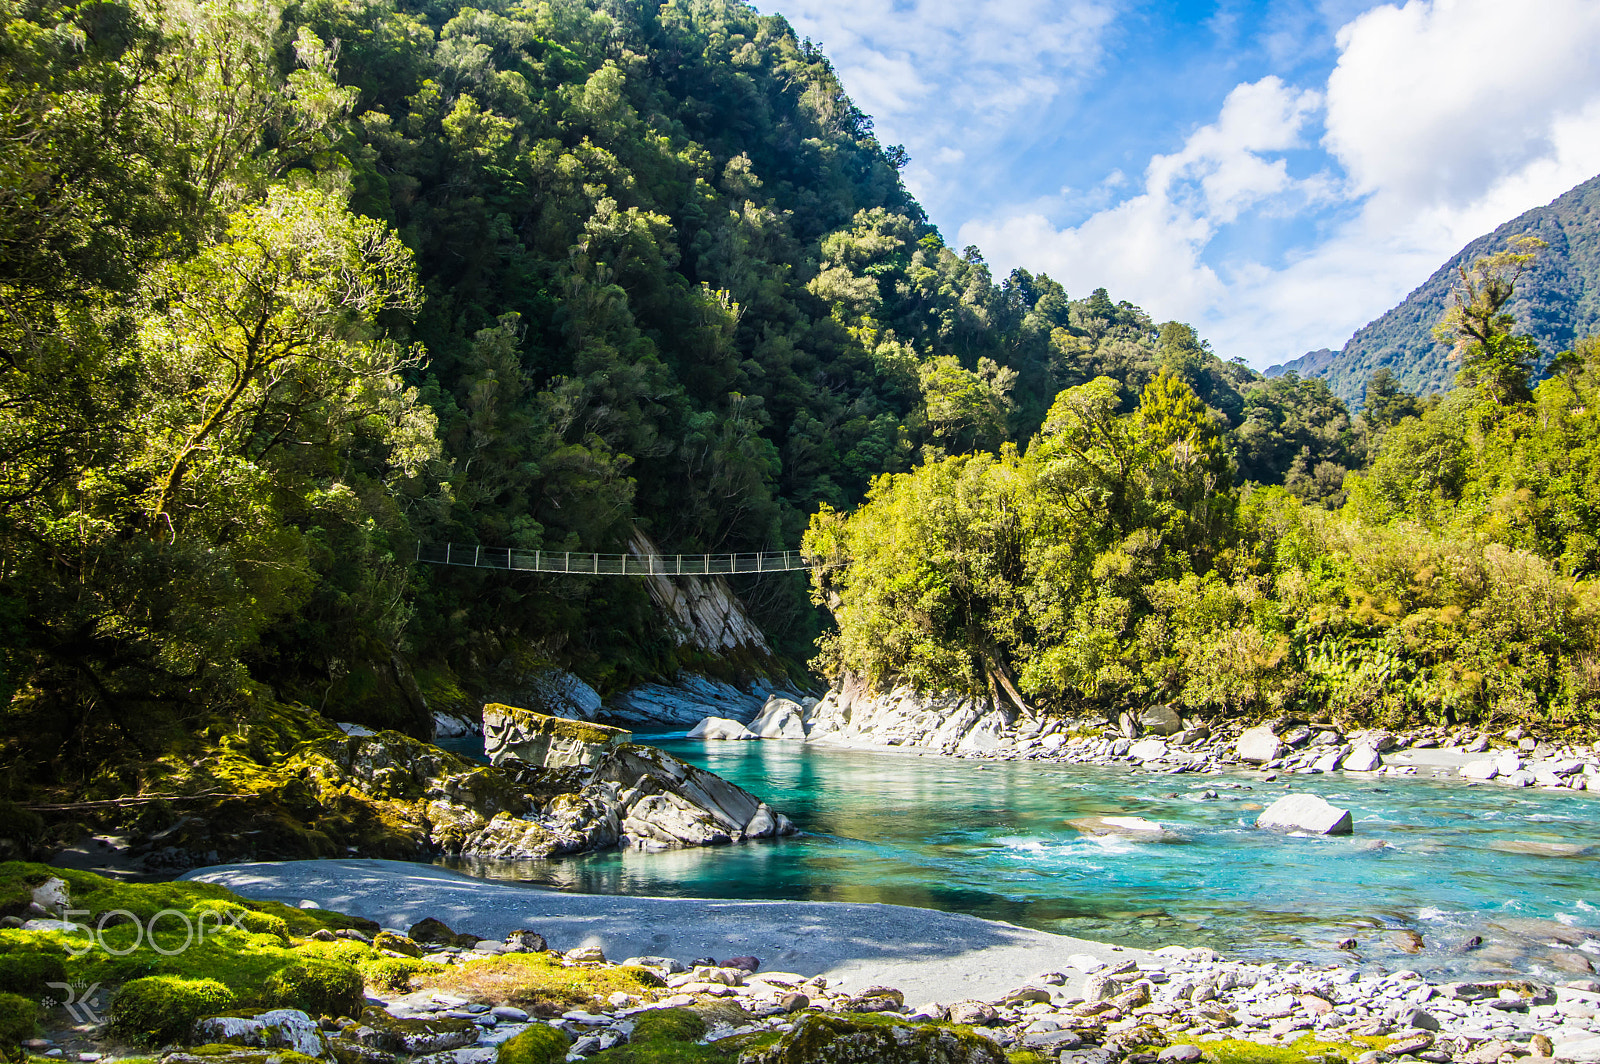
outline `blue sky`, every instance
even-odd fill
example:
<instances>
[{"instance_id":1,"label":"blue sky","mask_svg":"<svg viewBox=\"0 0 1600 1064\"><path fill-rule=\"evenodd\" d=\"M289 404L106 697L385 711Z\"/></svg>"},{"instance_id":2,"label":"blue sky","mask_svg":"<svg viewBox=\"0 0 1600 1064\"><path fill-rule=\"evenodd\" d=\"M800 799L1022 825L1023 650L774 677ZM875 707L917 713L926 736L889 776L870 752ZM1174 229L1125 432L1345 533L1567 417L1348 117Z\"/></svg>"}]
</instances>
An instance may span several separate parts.
<instances>
[{"instance_id":1,"label":"blue sky","mask_svg":"<svg viewBox=\"0 0 1600 1064\"><path fill-rule=\"evenodd\" d=\"M1355 329L1396 303L1465 242L1600 172L1600 0L1212 0L768 0L758 3L825 47L855 103L874 117L881 138L911 151L907 181L951 244L979 246L999 277L1016 265L1051 274L1078 297L1099 286L1145 307L1154 317L1192 322L1222 356L1264 367L1321 346L1340 347Z\"/></svg>"}]
</instances>

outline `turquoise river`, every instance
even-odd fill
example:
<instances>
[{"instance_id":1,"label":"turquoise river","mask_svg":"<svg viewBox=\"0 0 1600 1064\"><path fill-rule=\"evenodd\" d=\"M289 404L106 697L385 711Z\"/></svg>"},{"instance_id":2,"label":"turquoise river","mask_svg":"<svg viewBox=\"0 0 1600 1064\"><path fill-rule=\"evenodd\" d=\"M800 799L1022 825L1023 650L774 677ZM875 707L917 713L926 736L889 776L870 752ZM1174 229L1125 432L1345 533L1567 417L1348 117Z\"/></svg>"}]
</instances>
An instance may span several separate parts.
<instances>
[{"instance_id":1,"label":"turquoise river","mask_svg":"<svg viewBox=\"0 0 1600 1064\"><path fill-rule=\"evenodd\" d=\"M1086 938L1140 945L1209 945L1235 956L1410 967L1441 974L1548 968L1548 951L1535 920L1600 927L1600 854L1572 846L1599 843L1600 795L1384 778L1293 776L1292 789L1320 794L1354 813L1355 834L1343 839L1282 837L1253 829L1258 809L1286 791L1284 780L1266 784L1258 773L1168 775L1049 763L999 763L841 750L780 741L698 742L679 733L637 737L749 789L792 818L803 833L791 839L660 853L617 851L545 861L452 863L464 871L564 890L638 895L885 902L962 912ZM1167 826L1181 841L1153 845L1086 837L1066 822L1077 817L1113 814L1142 816ZM1407 931L1421 935L1422 953L1403 953Z\"/></svg>"}]
</instances>

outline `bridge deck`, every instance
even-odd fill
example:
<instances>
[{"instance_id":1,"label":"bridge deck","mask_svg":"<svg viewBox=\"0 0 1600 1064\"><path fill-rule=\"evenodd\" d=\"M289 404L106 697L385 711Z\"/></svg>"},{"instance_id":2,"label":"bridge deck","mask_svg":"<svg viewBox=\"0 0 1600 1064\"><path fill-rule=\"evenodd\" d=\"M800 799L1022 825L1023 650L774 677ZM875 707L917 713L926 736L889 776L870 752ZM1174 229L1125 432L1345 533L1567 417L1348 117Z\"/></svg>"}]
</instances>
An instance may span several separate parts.
<instances>
[{"instance_id":1,"label":"bridge deck","mask_svg":"<svg viewBox=\"0 0 1600 1064\"><path fill-rule=\"evenodd\" d=\"M709 575L792 571L812 568L812 563L799 551L733 554L641 555L528 550L448 544L440 545L418 545L416 560L422 563L526 572L635 576Z\"/></svg>"}]
</instances>

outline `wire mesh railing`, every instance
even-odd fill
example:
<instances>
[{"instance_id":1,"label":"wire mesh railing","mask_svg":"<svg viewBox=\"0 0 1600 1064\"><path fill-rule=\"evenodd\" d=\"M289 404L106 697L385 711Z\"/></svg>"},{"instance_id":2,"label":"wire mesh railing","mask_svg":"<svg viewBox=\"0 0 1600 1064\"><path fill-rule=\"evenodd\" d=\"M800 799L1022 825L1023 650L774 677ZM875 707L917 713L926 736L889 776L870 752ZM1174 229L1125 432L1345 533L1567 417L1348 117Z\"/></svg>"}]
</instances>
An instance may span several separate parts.
<instances>
[{"instance_id":1,"label":"wire mesh railing","mask_svg":"<svg viewBox=\"0 0 1600 1064\"><path fill-rule=\"evenodd\" d=\"M646 555L534 550L467 545L418 543L415 560L421 563L526 572L634 576L697 576L792 571L812 568L814 563L799 551L722 554Z\"/></svg>"}]
</instances>

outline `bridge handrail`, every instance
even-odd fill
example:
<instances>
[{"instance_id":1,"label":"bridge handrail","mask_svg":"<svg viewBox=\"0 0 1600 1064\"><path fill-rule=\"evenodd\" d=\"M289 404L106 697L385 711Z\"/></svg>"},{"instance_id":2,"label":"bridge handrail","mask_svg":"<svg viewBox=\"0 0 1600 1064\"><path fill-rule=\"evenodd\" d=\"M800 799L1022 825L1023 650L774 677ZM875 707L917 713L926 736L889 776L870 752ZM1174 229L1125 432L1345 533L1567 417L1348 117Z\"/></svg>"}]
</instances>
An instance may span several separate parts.
<instances>
[{"instance_id":1,"label":"bridge handrail","mask_svg":"<svg viewBox=\"0 0 1600 1064\"><path fill-rule=\"evenodd\" d=\"M535 550L451 544L423 544L418 542L415 560L421 563L514 571L594 575L649 576L708 575L793 571L813 568L818 563L800 551L735 553L731 554L647 555Z\"/></svg>"}]
</instances>

